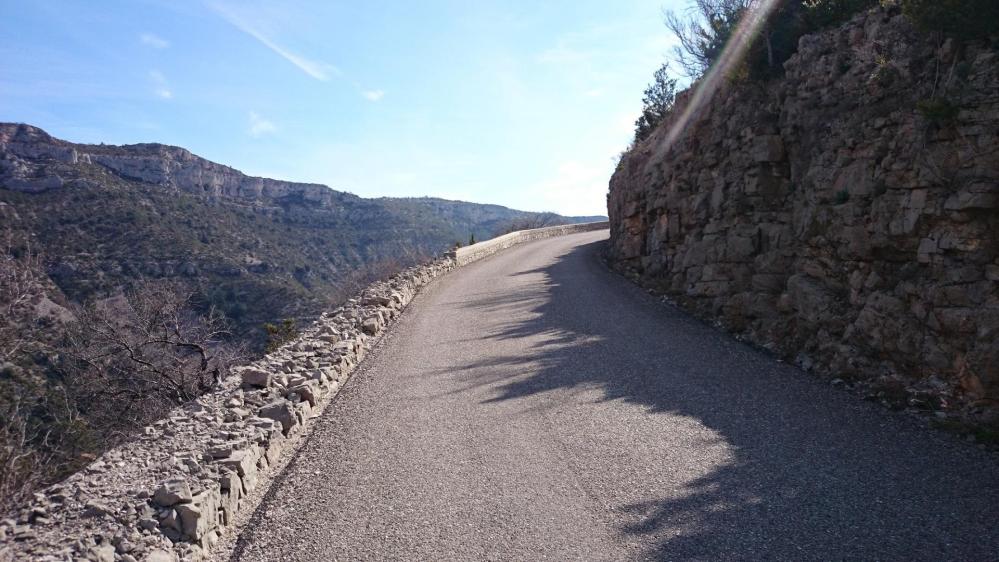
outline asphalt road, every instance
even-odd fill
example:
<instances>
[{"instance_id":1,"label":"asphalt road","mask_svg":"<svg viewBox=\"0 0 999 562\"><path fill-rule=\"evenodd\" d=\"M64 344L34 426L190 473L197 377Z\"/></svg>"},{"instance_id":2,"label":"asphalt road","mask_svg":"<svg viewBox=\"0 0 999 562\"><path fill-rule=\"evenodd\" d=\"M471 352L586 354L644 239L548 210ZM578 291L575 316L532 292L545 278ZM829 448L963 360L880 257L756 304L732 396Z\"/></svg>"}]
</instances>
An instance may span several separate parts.
<instances>
[{"instance_id":1,"label":"asphalt road","mask_svg":"<svg viewBox=\"0 0 999 562\"><path fill-rule=\"evenodd\" d=\"M595 232L529 243L447 275L424 290L327 410L300 454L278 479L238 541L233 560L956 560L999 560L999 472L993 457L951 436L919 427L913 420L834 389L667 306L605 269L596 258L608 233Z\"/></svg>"}]
</instances>

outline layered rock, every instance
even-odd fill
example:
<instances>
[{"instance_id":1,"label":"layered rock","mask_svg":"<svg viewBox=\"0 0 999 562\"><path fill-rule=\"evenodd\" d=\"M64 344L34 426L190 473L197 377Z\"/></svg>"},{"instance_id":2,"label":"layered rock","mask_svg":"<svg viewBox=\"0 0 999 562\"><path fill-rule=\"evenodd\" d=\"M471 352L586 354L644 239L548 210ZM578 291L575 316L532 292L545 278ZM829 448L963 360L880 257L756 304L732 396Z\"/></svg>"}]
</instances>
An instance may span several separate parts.
<instances>
[{"instance_id":1,"label":"layered rock","mask_svg":"<svg viewBox=\"0 0 999 562\"><path fill-rule=\"evenodd\" d=\"M62 187L63 180L48 167L42 165L46 160L75 165L79 162L98 164L124 178L160 186L173 188L201 195L248 200L276 200L291 198L329 207L346 198L357 200L356 196L332 190L324 185L291 182L248 176L233 168L204 159L180 147L149 143L123 146L81 145L55 139L37 127L21 124L0 124L0 181L7 189L35 192Z\"/></svg>"},{"instance_id":2,"label":"layered rock","mask_svg":"<svg viewBox=\"0 0 999 562\"><path fill-rule=\"evenodd\" d=\"M956 409L956 401L982 407L999 398L999 95L999 53L981 44L958 45L916 32L903 17L878 9L836 29L801 38L798 52L785 64L786 76L767 84L726 84L694 118L673 145L666 145L667 134L694 98L692 91L681 95L672 116L648 139L624 155L612 179L608 201L611 229L611 261L687 307L764 346L845 381L895 377L930 390L925 407Z\"/></svg>"}]
</instances>

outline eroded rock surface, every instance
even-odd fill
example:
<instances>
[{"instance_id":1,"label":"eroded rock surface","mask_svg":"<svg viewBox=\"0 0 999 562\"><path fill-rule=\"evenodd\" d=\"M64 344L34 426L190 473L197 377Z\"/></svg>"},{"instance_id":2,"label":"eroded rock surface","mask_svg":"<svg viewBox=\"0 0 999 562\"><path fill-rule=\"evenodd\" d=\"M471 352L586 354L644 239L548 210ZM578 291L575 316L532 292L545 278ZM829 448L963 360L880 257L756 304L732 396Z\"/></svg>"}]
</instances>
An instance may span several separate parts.
<instances>
[{"instance_id":1,"label":"eroded rock surface","mask_svg":"<svg viewBox=\"0 0 999 562\"><path fill-rule=\"evenodd\" d=\"M845 381L875 381L888 391L897 386L917 390L898 394L903 406L952 411L965 404L965 413L984 414L999 396L999 95L999 53L983 45L959 45L917 32L903 17L879 9L857 17L840 28L801 38L799 52L785 64L786 76L769 84L727 85L694 118L676 144L666 147L667 132L692 99L691 92L681 95L673 119L623 157L612 181L608 200L612 235L610 255L615 264L683 305L768 348ZM954 116L940 108L957 108Z\"/></svg>"}]
</instances>

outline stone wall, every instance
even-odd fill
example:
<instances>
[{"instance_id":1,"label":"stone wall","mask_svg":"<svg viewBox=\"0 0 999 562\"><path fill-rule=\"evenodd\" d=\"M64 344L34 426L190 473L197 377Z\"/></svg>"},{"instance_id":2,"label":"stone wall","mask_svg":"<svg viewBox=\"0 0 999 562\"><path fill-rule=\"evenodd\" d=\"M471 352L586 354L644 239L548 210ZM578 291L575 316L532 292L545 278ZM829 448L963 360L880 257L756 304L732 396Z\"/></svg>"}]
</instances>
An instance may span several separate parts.
<instances>
[{"instance_id":1,"label":"stone wall","mask_svg":"<svg viewBox=\"0 0 999 562\"><path fill-rule=\"evenodd\" d=\"M458 248L449 254L460 266L489 256L514 245L530 241L576 233L608 229L610 224L607 221L564 225L511 232L480 243Z\"/></svg>"},{"instance_id":2,"label":"stone wall","mask_svg":"<svg viewBox=\"0 0 999 562\"><path fill-rule=\"evenodd\" d=\"M171 561L203 559L223 531L235 523L237 514L255 509L264 487L299 445L311 419L316 418L344 384L368 350L424 285L445 273L517 243L599 228L591 224L523 231L461 249L458 260L452 255L408 270L370 286L343 306L323 315L297 339L252 364L243 367L218 390L174 411L166 418L143 430L134 442L107 452L80 472L40 492L31 503L10 518L0 520L0 562L27 560Z\"/></svg>"},{"instance_id":3,"label":"stone wall","mask_svg":"<svg viewBox=\"0 0 999 562\"><path fill-rule=\"evenodd\" d=\"M672 116L648 139L624 155L612 179L608 201L611 230L610 259L616 265L690 309L755 342L839 380L875 388L875 398L897 397L901 406L937 410L939 416L985 414L999 397L999 55L985 45L961 45L917 32L902 16L881 9L858 16L840 28L801 38L798 53L785 64L786 77L765 84L727 83L695 116L676 143L666 146L667 132L694 97L691 91L680 95Z\"/></svg>"}]
</instances>

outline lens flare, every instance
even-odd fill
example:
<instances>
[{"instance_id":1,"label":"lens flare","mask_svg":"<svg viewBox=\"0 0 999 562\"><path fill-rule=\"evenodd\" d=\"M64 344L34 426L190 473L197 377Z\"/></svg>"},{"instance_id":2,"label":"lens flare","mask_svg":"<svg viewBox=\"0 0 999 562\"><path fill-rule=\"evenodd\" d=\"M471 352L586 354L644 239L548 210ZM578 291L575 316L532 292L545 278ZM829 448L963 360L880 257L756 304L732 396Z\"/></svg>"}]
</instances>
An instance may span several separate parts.
<instances>
[{"instance_id":1,"label":"lens flare","mask_svg":"<svg viewBox=\"0 0 999 562\"><path fill-rule=\"evenodd\" d=\"M696 83L694 91L680 115L670 127L664 139L657 148L657 157L662 157L676 142L699 112L710 103L726 76L743 62L753 39L778 6L781 0L761 0L747 9L721 54L705 75Z\"/></svg>"}]
</instances>

